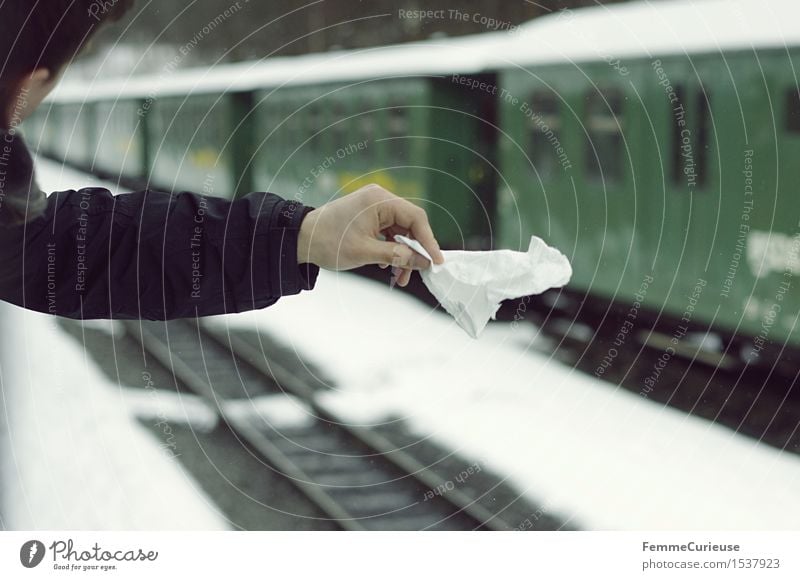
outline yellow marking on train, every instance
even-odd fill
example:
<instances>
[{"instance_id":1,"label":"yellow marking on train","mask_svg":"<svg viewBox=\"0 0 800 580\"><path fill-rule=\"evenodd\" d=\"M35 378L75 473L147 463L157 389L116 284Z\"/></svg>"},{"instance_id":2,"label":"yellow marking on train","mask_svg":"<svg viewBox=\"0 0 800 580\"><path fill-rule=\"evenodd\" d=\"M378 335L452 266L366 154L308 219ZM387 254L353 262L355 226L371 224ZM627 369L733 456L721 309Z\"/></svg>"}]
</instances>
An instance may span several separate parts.
<instances>
[{"instance_id":1,"label":"yellow marking on train","mask_svg":"<svg viewBox=\"0 0 800 580\"><path fill-rule=\"evenodd\" d=\"M339 186L344 195L351 193L369 184L376 184L392 192L401 197L412 198L419 198L422 191L421 185L415 181L397 180L387 172L383 171L365 173L337 172L337 176L339 181Z\"/></svg>"},{"instance_id":2,"label":"yellow marking on train","mask_svg":"<svg viewBox=\"0 0 800 580\"><path fill-rule=\"evenodd\" d=\"M210 169L215 167L220 161L220 153L218 150L208 147L199 149L192 150L189 156L190 161L197 167L204 169Z\"/></svg>"},{"instance_id":3,"label":"yellow marking on train","mask_svg":"<svg viewBox=\"0 0 800 580\"><path fill-rule=\"evenodd\" d=\"M120 153L127 154L132 151L138 152L139 148L139 142L136 138L126 139L121 138L116 141L116 150Z\"/></svg>"}]
</instances>

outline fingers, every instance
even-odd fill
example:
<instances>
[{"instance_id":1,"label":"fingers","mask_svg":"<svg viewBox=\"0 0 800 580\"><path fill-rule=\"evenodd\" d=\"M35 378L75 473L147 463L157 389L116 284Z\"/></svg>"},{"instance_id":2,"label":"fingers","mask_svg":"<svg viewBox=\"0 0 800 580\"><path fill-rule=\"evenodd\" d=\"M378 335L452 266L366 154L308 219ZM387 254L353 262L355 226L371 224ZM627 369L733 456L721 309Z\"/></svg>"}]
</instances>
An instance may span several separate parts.
<instances>
[{"instance_id":1,"label":"fingers","mask_svg":"<svg viewBox=\"0 0 800 580\"><path fill-rule=\"evenodd\" d=\"M432 257L435 264L440 264L444 263L444 258L430 226L426 212L421 208L405 200L398 199L394 206L394 216L396 224L403 228L407 229L415 239L419 241Z\"/></svg>"},{"instance_id":2,"label":"fingers","mask_svg":"<svg viewBox=\"0 0 800 580\"><path fill-rule=\"evenodd\" d=\"M401 287L406 287L410 281L412 273L412 270L405 269L400 271L400 274L397 279L397 285Z\"/></svg>"},{"instance_id":3,"label":"fingers","mask_svg":"<svg viewBox=\"0 0 800 580\"><path fill-rule=\"evenodd\" d=\"M394 243L392 265L409 271L408 277L411 270L422 270L430 267L430 262L425 258L407 246Z\"/></svg>"},{"instance_id":4,"label":"fingers","mask_svg":"<svg viewBox=\"0 0 800 580\"><path fill-rule=\"evenodd\" d=\"M426 216L424 223L412 226L411 231L415 239L419 241L433 259L434 264L440 265L444 263L444 257L429 225Z\"/></svg>"},{"instance_id":5,"label":"fingers","mask_svg":"<svg viewBox=\"0 0 800 580\"><path fill-rule=\"evenodd\" d=\"M411 270L422 270L430 267L430 262L425 258L405 245L386 241L373 240L367 246L367 251L363 261L369 264L391 265L395 268L400 268L404 270L409 270L409 277Z\"/></svg>"},{"instance_id":6,"label":"fingers","mask_svg":"<svg viewBox=\"0 0 800 580\"><path fill-rule=\"evenodd\" d=\"M410 281L412 270L405 269L394 267L392 269L392 286L397 285L401 287L407 286Z\"/></svg>"}]
</instances>

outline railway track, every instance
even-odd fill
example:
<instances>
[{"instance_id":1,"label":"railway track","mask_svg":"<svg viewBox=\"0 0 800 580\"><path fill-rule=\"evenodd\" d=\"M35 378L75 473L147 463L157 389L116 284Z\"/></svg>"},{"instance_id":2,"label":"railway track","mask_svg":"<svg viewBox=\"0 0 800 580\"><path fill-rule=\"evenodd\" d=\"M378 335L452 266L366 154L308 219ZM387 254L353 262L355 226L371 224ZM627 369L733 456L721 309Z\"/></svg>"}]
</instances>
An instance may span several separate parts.
<instances>
[{"instance_id":1,"label":"railway track","mask_svg":"<svg viewBox=\"0 0 800 580\"><path fill-rule=\"evenodd\" d=\"M261 351L240 337L205 328L195 319L168 322L126 322L127 329L147 353L168 369L187 387L205 399L240 438L257 451L271 467L286 476L331 519L345 530L512 530L518 522L503 521L497 511L488 509L479 501L486 491L469 494L376 430L351 425L315 400L315 389L273 357L265 358ZM301 411L299 421L284 423L262 411L263 404L277 401Z\"/></svg>"},{"instance_id":2,"label":"railway track","mask_svg":"<svg viewBox=\"0 0 800 580\"><path fill-rule=\"evenodd\" d=\"M651 321L635 325L621 346L618 341L621 325L619 317L611 316L602 323L595 317L576 318L574 314L560 309L547 310L549 305L535 309L539 318L533 320L554 343L551 347L555 358L589 376L605 381L615 388L623 388L653 401L723 426L783 451L800 454L800 392L796 387L798 380L797 364L791 353L782 361L760 364L749 364L736 357L712 331L709 336L713 348L704 347L705 328L701 326L674 342L676 322L668 320L657 325ZM607 305L608 312L612 313L613 305Z\"/></svg>"}]
</instances>

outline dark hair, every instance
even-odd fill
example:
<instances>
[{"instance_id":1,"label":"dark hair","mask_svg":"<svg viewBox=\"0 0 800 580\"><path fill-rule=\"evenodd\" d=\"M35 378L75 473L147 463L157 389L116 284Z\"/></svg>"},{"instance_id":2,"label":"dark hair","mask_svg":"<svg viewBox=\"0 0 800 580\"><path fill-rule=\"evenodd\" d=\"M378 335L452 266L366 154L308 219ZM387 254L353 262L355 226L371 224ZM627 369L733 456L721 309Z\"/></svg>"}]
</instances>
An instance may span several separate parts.
<instances>
[{"instance_id":1,"label":"dark hair","mask_svg":"<svg viewBox=\"0 0 800 580\"><path fill-rule=\"evenodd\" d=\"M56 76L69 61L73 59L104 22L119 19L132 5L135 0L0 0L0 20L3 24L3 33L0 37L0 117L4 117L19 82L23 76L39 68L47 68Z\"/></svg>"}]
</instances>

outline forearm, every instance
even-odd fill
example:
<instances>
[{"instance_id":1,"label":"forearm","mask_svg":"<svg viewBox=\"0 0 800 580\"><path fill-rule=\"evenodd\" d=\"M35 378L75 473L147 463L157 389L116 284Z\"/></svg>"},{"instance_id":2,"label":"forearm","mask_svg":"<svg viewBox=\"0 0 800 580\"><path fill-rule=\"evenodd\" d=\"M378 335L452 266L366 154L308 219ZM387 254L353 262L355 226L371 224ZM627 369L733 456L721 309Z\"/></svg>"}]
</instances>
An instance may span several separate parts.
<instances>
[{"instance_id":1,"label":"forearm","mask_svg":"<svg viewBox=\"0 0 800 580\"><path fill-rule=\"evenodd\" d=\"M0 228L0 298L29 309L79 319L107 318L159 320L237 312L267 307L283 296L313 288L318 270L314 265L298 265L297 236L306 209L268 193L254 193L234 202L187 193L172 195L149 191L113 196L105 190L93 189L52 194L42 215L24 225Z\"/></svg>"}]
</instances>

